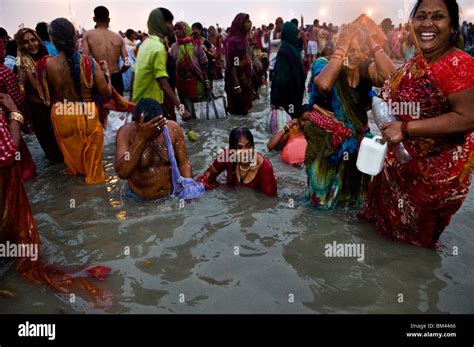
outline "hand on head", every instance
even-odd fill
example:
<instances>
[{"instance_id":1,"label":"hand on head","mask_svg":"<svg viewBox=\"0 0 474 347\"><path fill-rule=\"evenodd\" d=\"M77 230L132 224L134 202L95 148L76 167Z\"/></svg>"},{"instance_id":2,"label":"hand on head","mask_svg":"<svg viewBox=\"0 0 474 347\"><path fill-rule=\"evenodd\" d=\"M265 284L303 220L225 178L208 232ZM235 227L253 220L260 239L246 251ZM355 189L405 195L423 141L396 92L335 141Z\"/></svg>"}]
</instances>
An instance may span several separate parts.
<instances>
[{"instance_id":1,"label":"hand on head","mask_svg":"<svg viewBox=\"0 0 474 347\"><path fill-rule=\"evenodd\" d=\"M159 116L154 118L147 122L144 122L144 113L142 113L138 122L138 127L137 131L139 136L143 137L146 141L150 140L160 135L164 128L167 124L167 120L163 116Z\"/></svg>"}]
</instances>

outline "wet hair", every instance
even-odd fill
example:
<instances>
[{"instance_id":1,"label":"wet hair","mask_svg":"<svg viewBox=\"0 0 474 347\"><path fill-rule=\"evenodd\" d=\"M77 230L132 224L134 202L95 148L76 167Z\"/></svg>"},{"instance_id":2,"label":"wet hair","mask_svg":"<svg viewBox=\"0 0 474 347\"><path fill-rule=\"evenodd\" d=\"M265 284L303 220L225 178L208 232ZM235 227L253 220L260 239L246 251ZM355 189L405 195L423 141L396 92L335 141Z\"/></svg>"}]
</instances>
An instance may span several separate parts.
<instances>
[{"instance_id":1,"label":"wet hair","mask_svg":"<svg viewBox=\"0 0 474 347\"><path fill-rule=\"evenodd\" d=\"M458 4L456 0L443 0L448 10L449 15L451 20L450 25L454 32L450 37L449 43L456 46L458 41L460 33L459 34L460 20L460 9ZM419 8L423 2L423 0L417 0L415 5L410 14L410 19L413 20Z\"/></svg>"},{"instance_id":2,"label":"wet hair","mask_svg":"<svg viewBox=\"0 0 474 347\"><path fill-rule=\"evenodd\" d=\"M299 23L298 20L295 18L291 20L291 24L292 22L295 26L296 25L297 28Z\"/></svg>"},{"instance_id":3,"label":"wet hair","mask_svg":"<svg viewBox=\"0 0 474 347\"><path fill-rule=\"evenodd\" d=\"M109 12L107 8L103 6L99 6L94 9L94 16L96 20L97 21L101 22L105 22L109 20Z\"/></svg>"},{"instance_id":4,"label":"wet hair","mask_svg":"<svg viewBox=\"0 0 474 347\"><path fill-rule=\"evenodd\" d=\"M172 14L168 9L160 7L161 8L159 8L161 12L165 22L172 21L173 21L174 18Z\"/></svg>"},{"instance_id":5,"label":"wet hair","mask_svg":"<svg viewBox=\"0 0 474 347\"><path fill-rule=\"evenodd\" d=\"M142 113L144 113L144 122L147 122L161 115L167 119L169 116L158 101L154 99L148 98L143 98L137 103L135 112L133 116L133 121L139 121Z\"/></svg>"},{"instance_id":6,"label":"wet hair","mask_svg":"<svg viewBox=\"0 0 474 347\"><path fill-rule=\"evenodd\" d=\"M203 31L203 27L201 23L197 22L193 24L192 25L192 29L197 29L201 31Z\"/></svg>"},{"instance_id":7,"label":"wet hair","mask_svg":"<svg viewBox=\"0 0 474 347\"><path fill-rule=\"evenodd\" d=\"M229 149L231 149L236 150L239 142L242 137L246 138L250 143L253 149L254 145L254 138L251 132L248 128L244 127L237 127L239 128L235 128L230 132L229 139Z\"/></svg>"},{"instance_id":8,"label":"wet hair","mask_svg":"<svg viewBox=\"0 0 474 347\"><path fill-rule=\"evenodd\" d=\"M5 48L6 52L6 55L9 55L15 57L17 56L17 43L15 40L12 40L8 41Z\"/></svg>"},{"instance_id":9,"label":"wet hair","mask_svg":"<svg viewBox=\"0 0 474 347\"><path fill-rule=\"evenodd\" d=\"M64 53L70 70L71 77L74 82L76 92L78 97L82 100L81 86L79 62L76 58L75 50L77 38L75 29L72 23L65 18L57 18L50 23L49 29L49 33L53 43L59 52Z\"/></svg>"},{"instance_id":10,"label":"wet hair","mask_svg":"<svg viewBox=\"0 0 474 347\"><path fill-rule=\"evenodd\" d=\"M35 30L42 41L50 41L50 38L48 32L48 24L45 22L40 22L36 25Z\"/></svg>"},{"instance_id":11,"label":"wet hair","mask_svg":"<svg viewBox=\"0 0 474 347\"><path fill-rule=\"evenodd\" d=\"M125 35L126 37L130 39L131 37L135 32L133 29L127 29Z\"/></svg>"}]
</instances>

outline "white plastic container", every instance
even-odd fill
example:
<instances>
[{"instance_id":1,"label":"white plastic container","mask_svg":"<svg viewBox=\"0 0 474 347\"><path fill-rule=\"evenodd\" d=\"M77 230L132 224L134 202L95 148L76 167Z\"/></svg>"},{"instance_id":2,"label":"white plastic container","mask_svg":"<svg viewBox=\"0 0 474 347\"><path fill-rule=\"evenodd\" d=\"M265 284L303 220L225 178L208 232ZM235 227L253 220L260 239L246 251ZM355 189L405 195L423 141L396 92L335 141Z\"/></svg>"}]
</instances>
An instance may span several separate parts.
<instances>
[{"instance_id":1,"label":"white plastic container","mask_svg":"<svg viewBox=\"0 0 474 347\"><path fill-rule=\"evenodd\" d=\"M374 176L378 175L382 171L387 152L387 144L381 144L380 139L381 141L382 137L378 135L371 138L364 138L361 143L358 155L357 163L356 163L358 170L366 174Z\"/></svg>"}]
</instances>

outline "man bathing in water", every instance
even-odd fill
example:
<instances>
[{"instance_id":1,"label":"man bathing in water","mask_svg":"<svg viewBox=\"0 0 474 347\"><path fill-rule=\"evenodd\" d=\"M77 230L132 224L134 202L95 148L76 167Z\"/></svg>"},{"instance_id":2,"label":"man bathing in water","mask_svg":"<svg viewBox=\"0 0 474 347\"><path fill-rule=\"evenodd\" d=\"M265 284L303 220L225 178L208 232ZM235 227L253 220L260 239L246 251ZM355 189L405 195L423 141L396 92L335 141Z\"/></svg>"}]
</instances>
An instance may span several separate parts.
<instances>
[{"instance_id":1,"label":"man bathing in water","mask_svg":"<svg viewBox=\"0 0 474 347\"><path fill-rule=\"evenodd\" d=\"M128 186L125 194L128 199L136 201L153 200L170 195L173 190L170 162L164 136L162 132L164 127L167 126L181 175L186 178L192 178L192 167L187 155L183 132L181 128L176 122L166 119L160 104L155 100L147 98L141 100L137 105L133 121L121 127L117 134L116 157L115 168L119 177L128 180Z\"/></svg>"},{"instance_id":2,"label":"man bathing in water","mask_svg":"<svg viewBox=\"0 0 474 347\"><path fill-rule=\"evenodd\" d=\"M109 17L109 11L104 6L99 6L94 9L94 22L96 22L96 29L90 30L84 34L83 43L83 53L87 55L92 55L95 60L98 61L105 60L109 67L111 74L112 84L116 91L121 95L123 95L124 87L122 75L130 66L128 55L123 38L118 34L108 30L110 20ZM120 55L124 62L122 69L119 68L119 65Z\"/></svg>"}]
</instances>

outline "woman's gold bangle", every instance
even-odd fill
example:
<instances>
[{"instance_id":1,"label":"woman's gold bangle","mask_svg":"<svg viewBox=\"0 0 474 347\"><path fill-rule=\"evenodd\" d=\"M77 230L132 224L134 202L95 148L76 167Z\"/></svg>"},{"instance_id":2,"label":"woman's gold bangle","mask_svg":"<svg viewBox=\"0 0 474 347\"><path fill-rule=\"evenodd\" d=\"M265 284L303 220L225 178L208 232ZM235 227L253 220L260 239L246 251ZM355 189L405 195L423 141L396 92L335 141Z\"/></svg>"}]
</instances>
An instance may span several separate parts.
<instances>
[{"instance_id":1,"label":"woman's gold bangle","mask_svg":"<svg viewBox=\"0 0 474 347\"><path fill-rule=\"evenodd\" d=\"M23 115L19 112L13 111L14 112L10 112L10 120L15 120L22 124L24 124L24 119Z\"/></svg>"}]
</instances>

